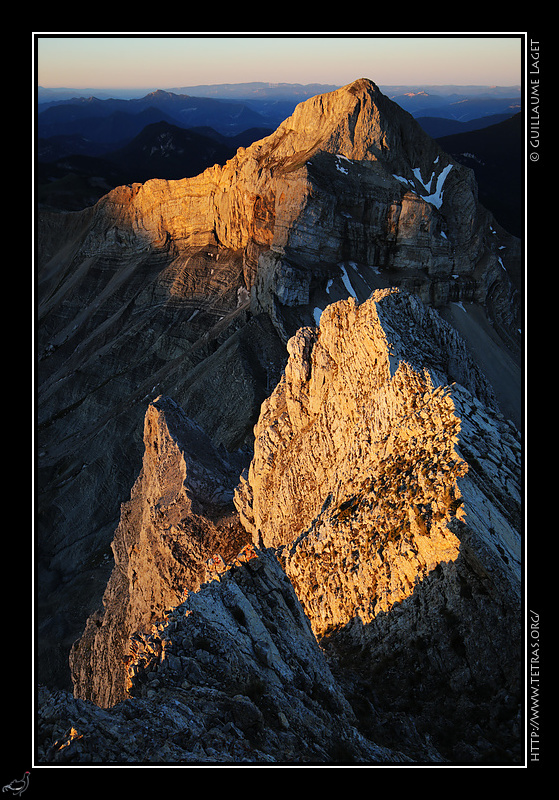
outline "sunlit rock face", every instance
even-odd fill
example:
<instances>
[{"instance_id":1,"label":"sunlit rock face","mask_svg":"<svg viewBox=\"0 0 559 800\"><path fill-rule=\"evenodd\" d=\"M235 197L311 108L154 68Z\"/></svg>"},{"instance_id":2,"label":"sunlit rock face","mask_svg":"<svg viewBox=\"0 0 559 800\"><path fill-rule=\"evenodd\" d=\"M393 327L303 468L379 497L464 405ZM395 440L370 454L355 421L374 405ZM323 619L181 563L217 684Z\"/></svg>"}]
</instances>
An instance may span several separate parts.
<instances>
[{"instance_id":1,"label":"sunlit rock face","mask_svg":"<svg viewBox=\"0 0 559 800\"><path fill-rule=\"evenodd\" d=\"M180 603L188 591L198 589L208 576L208 563L214 555L228 561L236 556L248 540L234 513L232 500L239 467L216 450L207 435L169 398L159 397L148 407L144 425L144 455L142 469L133 487L130 498L121 508L121 517L112 544L115 564L104 594L102 607L90 616L81 637L75 643L69 656L75 695L104 707L111 706L127 697L127 668L133 658L130 637L138 632L147 632L164 618L168 611Z\"/></svg>"},{"instance_id":2,"label":"sunlit rock face","mask_svg":"<svg viewBox=\"0 0 559 800\"><path fill-rule=\"evenodd\" d=\"M351 300L331 305L323 312L318 329L303 328L287 343L290 356L283 379L263 406L255 432L255 455L235 497L241 518L258 546L285 547L288 575L308 568L304 581L314 611L308 611L318 634L349 621L357 612L365 623L411 594L417 582L442 561L456 561L460 542L449 528L449 521L469 519L462 488L471 483L467 461L460 455L462 422L452 396L457 393L460 409L469 401L487 410L487 435L493 429L497 437L500 428L490 388L450 326L412 296L380 289L361 307ZM510 551L512 571L519 562L518 540L514 546L512 508L495 500L494 520ZM510 454L514 498L519 501L516 461ZM339 580L344 564L350 565L351 593ZM496 496L488 482L475 490ZM330 579L338 586L328 600L327 587ZM482 526L474 508L472 520L475 528ZM449 385L458 374L462 383L455 389ZM349 538L346 546L340 547L341 532ZM397 329L399 342L388 339ZM466 420L466 433L474 422ZM504 424L513 436L514 426ZM473 500L474 489L465 489ZM402 562L402 574L395 566Z\"/></svg>"},{"instance_id":3,"label":"sunlit rock face","mask_svg":"<svg viewBox=\"0 0 559 800\"><path fill-rule=\"evenodd\" d=\"M455 332L414 296L382 290L359 307L353 300L333 304L322 313L319 329L302 329L288 344L290 358L282 381L263 407L255 433L255 456L236 493L236 506L256 545L280 548L282 561L316 635L336 653L360 653L351 665L376 681L375 696L383 690L398 704L432 714L436 705L451 728L460 714L479 708L476 695L515 697L515 714L520 704L520 448L516 429L497 411L491 390ZM500 464L499 474L479 461L482 440L493 443L492 462Z\"/></svg>"}]
</instances>

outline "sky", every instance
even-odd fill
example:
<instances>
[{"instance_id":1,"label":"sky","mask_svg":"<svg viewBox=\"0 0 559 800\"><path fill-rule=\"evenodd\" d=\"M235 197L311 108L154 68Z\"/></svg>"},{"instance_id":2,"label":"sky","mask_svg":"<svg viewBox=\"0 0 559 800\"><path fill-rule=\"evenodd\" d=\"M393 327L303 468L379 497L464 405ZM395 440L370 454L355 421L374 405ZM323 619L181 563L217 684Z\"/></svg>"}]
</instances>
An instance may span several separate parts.
<instances>
[{"instance_id":1,"label":"sky","mask_svg":"<svg viewBox=\"0 0 559 800\"><path fill-rule=\"evenodd\" d=\"M295 34L271 33L207 35L203 33L171 34L117 34L34 32L34 63L38 85L49 88L128 88L167 89L204 84L235 83L254 81L345 85L360 77L369 78L379 85L439 85L444 84L513 86L521 83L522 32L495 34L382 34Z\"/></svg>"}]
</instances>

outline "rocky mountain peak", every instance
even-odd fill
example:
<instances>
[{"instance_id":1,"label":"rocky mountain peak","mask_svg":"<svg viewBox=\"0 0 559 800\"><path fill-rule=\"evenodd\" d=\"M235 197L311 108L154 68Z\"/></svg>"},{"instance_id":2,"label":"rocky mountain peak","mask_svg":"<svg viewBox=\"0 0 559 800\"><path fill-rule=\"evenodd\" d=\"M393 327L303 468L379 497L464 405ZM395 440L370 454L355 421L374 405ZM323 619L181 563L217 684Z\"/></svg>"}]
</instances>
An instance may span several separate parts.
<instances>
[{"instance_id":1,"label":"rocky mountain peak","mask_svg":"<svg viewBox=\"0 0 559 800\"><path fill-rule=\"evenodd\" d=\"M253 306L270 312L280 331L283 324L271 306L277 301L270 280L270 251L287 259L271 268L275 274L286 268L303 284L324 285L348 258L370 271L366 295L383 285L411 286L424 299L439 305L451 299L475 299L484 303L491 294L491 315L513 332L518 313L513 291L500 265L518 260L518 248L479 205L473 173L448 157L409 114L385 96L371 80L359 79L343 88L302 101L274 133L238 151L224 166L215 165L194 178L172 181L156 179L113 190L96 204L93 225L87 223L88 212L83 214L85 235L73 259L106 252L119 243L140 252L148 248L169 251L167 274L181 272L181 253L197 248L217 247L221 253L235 254L242 271L233 290L251 291L258 283ZM279 305L306 305L311 301L308 291L301 292L298 300ZM304 321L301 316L290 325L289 336ZM387 285L380 273L395 270ZM66 233L49 230L49 237Z\"/></svg>"},{"instance_id":2,"label":"rocky mountain peak","mask_svg":"<svg viewBox=\"0 0 559 800\"><path fill-rule=\"evenodd\" d=\"M318 150L342 155L354 160L375 160L397 155L393 152L406 146L403 140L398 141L399 128L407 126L422 140L429 139L421 133L421 128L410 115L384 95L372 81L363 78L334 91L316 96L299 104L292 115L281 124L273 138L292 132L294 141L299 140L293 146L294 150L307 153L309 158Z\"/></svg>"},{"instance_id":3,"label":"rocky mountain peak","mask_svg":"<svg viewBox=\"0 0 559 800\"><path fill-rule=\"evenodd\" d=\"M238 154L236 165L241 166L246 159L256 158L259 164L264 164L272 171L292 171L307 165L316 153L327 153L355 161L380 162L388 168L389 173L411 181L415 188L421 189L421 180L417 183L413 170L419 170L427 183L433 174L432 164L441 156L440 171L448 161L433 140L425 134L413 117L384 95L373 81L363 78L334 91L318 95L298 104L293 113L267 138L255 143L245 152Z\"/></svg>"}]
</instances>

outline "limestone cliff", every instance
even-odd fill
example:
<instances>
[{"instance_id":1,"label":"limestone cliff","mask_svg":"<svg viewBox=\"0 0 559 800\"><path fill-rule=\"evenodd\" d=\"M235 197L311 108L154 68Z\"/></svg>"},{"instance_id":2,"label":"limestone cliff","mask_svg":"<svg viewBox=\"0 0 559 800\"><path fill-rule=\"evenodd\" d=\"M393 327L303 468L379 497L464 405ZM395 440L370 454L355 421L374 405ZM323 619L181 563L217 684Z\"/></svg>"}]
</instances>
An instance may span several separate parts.
<instances>
[{"instance_id":1,"label":"limestone cliff","mask_svg":"<svg viewBox=\"0 0 559 800\"><path fill-rule=\"evenodd\" d=\"M58 764L121 763L409 763L414 757L442 763L442 755L416 730L413 720L403 720L384 730L388 717L378 720L378 737L361 734L358 716L321 650L293 588L272 551L261 551L249 545L249 535L240 525L231 504L235 467L216 451L198 426L192 423L170 398L159 398L147 409L144 432L145 449L143 469L122 512L113 543L115 566L103 599L103 608L91 616L82 637L74 645L71 656L75 701L65 692L40 691L39 751L42 762ZM119 730L119 744L115 746L114 731Z\"/></svg>"}]
</instances>

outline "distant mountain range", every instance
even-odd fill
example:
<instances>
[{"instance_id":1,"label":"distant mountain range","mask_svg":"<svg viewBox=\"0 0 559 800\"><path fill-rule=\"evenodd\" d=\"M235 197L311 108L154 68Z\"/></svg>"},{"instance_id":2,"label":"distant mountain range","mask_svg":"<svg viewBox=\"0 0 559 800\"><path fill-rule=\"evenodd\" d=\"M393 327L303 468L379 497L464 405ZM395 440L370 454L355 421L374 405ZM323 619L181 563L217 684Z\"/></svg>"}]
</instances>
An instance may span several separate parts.
<instances>
[{"instance_id":1,"label":"distant mountain range","mask_svg":"<svg viewBox=\"0 0 559 800\"><path fill-rule=\"evenodd\" d=\"M421 125L424 130L433 138L438 138L471 131L478 130L497 124L511 118L514 115L509 112L498 114L494 114L466 121L460 121L453 119L443 117L431 116L417 116L416 119Z\"/></svg>"},{"instance_id":2,"label":"distant mountain range","mask_svg":"<svg viewBox=\"0 0 559 800\"><path fill-rule=\"evenodd\" d=\"M510 95L480 93L476 94L468 94L457 91L446 95L441 93L413 92L386 92L388 96L415 117L439 117L462 122L503 113L510 115L521 111L521 97L520 90L514 92L512 87Z\"/></svg>"},{"instance_id":3,"label":"distant mountain range","mask_svg":"<svg viewBox=\"0 0 559 800\"><path fill-rule=\"evenodd\" d=\"M157 90L135 98L78 96L77 90L46 90L39 86L37 114L37 198L41 204L72 211L90 205L115 186L157 178L174 179L196 175L215 163L224 164L238 149L272 133L282 121L290 115L298 103L314 95L338 88L326 85L249 83L182 87L171 91ZM520 87L418 87L390 86L380 90L414 116L431 138L439 139L445 150L475 171L482 200L509 231L522 236L524 215L518 200L522 193ZM512 118L516 121L503 125Z\"/></svg>"},{"instance_id":4,"label":"distant mountain range","mask_svg":"<svg viewBox=\"0 0 559 800\"><path fill-rule=\"evenodd\" d=\"M167 87L166 91L173 93L232 100L259 99L291 99L297 96L300 101L315 95L331 91L339 87L334 84L322 84L318 83L306 84L292 83L248 82L242 83L209 84L185 86L179 88ZM521 85L503 86L473 85L378 85L382 92L392 98L396 96L407 96L411 98L419 96L460 97L491 97L495 98L510 97L519 97L521 93ZM39 86L37 90L37 99L39 103L67 100L78 97L95 97L106 99L114 98L127 99L141 98L154 91L157 87L150 87L131 89L81 88L51 88Z\"/></svg>"},{"instance_id":5,"label":"distant mountain range","mask_svg":"<svg viewBox=\"0 0 559 800\"><path fill-rule=\"evenodd\" d=\"M57 124L71 124L78 128L81 120L91 117L109 116L118 111L133 114L155 108L168 116L167 120L185 127L209 125L225 135L233 134L252 126L271 126L275 129L283 119L290 115L298 103L318 94L332 91L338 87L328 84L275 84L257 83L227 84L194 86L148 92L144 96L127 98L90 94L70 89L61 90L38 88L38 121L42 136L55 135ZM402 86L380 86L381 91L414 116L441 117L464 121L499 113L516 113L520 110L521 94L520 87L450 86L407 87Z\"/></svg>"},{"instance_id":6,"label":"distant mountain range","mask_svg":"<svg viewBox=\"0 0 559 800\"><path fill-rule=\"evenodd\" d=\"M162 120L187 128L199 126L210 126L224 135L234 135L248 128L267 124L265 118L242 103L176 94L158 90L138 99L99 99L95 97L80 97L48 103L39 103L37 121L39 137L48 137L63 134L82 134L95 141L110 142L119 142L138 134L146 124Z\"/></svg>"}]
</instances>

